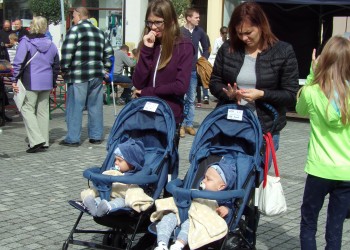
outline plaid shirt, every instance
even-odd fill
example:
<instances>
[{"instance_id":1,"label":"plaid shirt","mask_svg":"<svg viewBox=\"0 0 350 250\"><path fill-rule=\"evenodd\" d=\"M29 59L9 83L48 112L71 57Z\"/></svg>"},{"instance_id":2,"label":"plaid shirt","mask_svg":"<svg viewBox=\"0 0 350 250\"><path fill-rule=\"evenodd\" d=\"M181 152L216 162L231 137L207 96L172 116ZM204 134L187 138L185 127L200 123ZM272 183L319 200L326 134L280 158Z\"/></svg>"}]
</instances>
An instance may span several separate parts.
<instances>
[{"instance_id":1,"label":"plaid shirt","mask_svg":"<svg viewBox=\"0 0 350 250\"><path fill-rule=\"evenodd\" d=\"M97 28L90 22L87 20L81 20L78 24L72 27L67 34L66 38L63 43L61 53L62 55L60 65L61 63L61 71L63 72L64 78L67 83L79 83L86 82L94 78L103 78L105 71L109 71L111 64L110 57L113 56L113 49L103 32Z\"/></svg>"}]
</instances>

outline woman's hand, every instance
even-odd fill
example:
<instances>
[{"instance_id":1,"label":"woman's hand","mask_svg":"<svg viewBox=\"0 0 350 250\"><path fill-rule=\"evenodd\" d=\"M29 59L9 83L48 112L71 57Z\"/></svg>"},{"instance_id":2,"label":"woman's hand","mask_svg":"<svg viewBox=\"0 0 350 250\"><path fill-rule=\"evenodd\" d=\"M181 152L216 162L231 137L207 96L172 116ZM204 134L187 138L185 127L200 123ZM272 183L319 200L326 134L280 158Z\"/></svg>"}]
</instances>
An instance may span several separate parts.
<instances>
[{"instance_id":1,"label":"woman's hand","mask_svg":"<svg viewBox=\"0 0 350 250\"><path fill-rule=\"evenodd\" d=\"M227 217L227 215L229 211L227 207L225 206L221 206L217 208L216 211L220 217L224 218L226 215Z\"/></svg>"},{"instance_id":2,"label":"woman's hand","mask_svg":"<svg viewBox=\"0 0 350 250\"><path fill-rule=\"evenodd\" d=\"M239 90L242 99L246 100L248 102L253 102L258 99L263 97L264 95L264 91L256 89L243 89Z\"/></svg>"},{"instance_id":3,"label":"woman's hand","mask_svg":"<svg viewBox=\"0 0 350 250\"><path fill-rule=\"evenodd\" d=\"M154 46L155 41L156 37L156 32L151 30L148 34L146 34L143 38L144 45L150 48L153 48Z\"/></svg>"},{"instance_id":4,"label":"woman's hand","mask_svg":"<svg viewBox=\"0 0 350 250\"><path fill-rule=\"evenodd\" d=\"M19 86L18 88L17 83L12 83L12 87L14 92L17 93L19 92Z\"/></svg>"},{"instance_id":5,"label":"woman's hand","mask_svg":"<svg viewBox=\"0 0 350 250\"><path fill-rule=\"evenodd\" d=\"M223 88L223 90L227 95L230 100L234 100L236 97L236 99L239 105L241 99L240 92L241 91L237 89L237 84L235 83L233 84L233 88L229 82L227 85L227 88Z\"/></svg>"},{"instance_id":6,"label":"woman's hand","mask_svg":"<svg viewBox=\"0 0 350 250\"><path fill-rule=\"evenodd\" d=\"M141 95L141 90L135 89L134 90L132 96L133 99L139 98Z\"/></svg>"}]
</instances>

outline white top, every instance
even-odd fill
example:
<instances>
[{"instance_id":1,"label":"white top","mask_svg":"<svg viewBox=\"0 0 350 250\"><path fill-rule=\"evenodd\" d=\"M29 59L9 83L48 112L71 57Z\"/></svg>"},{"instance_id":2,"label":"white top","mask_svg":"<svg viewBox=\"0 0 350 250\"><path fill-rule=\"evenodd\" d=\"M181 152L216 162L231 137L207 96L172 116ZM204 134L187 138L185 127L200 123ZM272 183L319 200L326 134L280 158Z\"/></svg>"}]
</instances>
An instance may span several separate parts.
<instances>
[{"instance_id":1,"label":"white top","mask_svg":"<svg viewBox=\"0 0 350 250\"><path fill-rule=\"evenodd\" d=\"M214 43L214 46L212 50L212 54L215 55L216 55L219 49L222 45L224 42L221 36L217 38L216 39Z\"/></svg>"},{"instance_id":2,"label":"white top","mask_svg":"<svg viewBox=\"0 0 350 250\"><path fill-rule=\"evenodd\" d=\"M219 49L222 45L224 43L221 36L217 38L216 39L210 55L208 59L208 60L212 65L213 66L214 64L216 55Z\"/></svg>"}]
</instances>

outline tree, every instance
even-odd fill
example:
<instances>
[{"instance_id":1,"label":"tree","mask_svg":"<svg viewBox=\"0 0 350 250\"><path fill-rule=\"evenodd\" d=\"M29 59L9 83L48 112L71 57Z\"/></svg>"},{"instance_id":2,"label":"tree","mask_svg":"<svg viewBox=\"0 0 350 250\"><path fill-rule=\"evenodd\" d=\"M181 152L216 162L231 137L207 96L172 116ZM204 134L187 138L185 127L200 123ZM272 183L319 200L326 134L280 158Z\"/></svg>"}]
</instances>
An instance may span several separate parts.
<instances>
[{"instance_id":1,"label":"tree","mask_svg":"<svg viewBox=\"0 0 350 250\"><path fill-rule=\"evenodd\" d=\"M61 1L59 0L30 0L30 8L34 16L42 16L46 18L49 24L54 23L52 24L57 24L62 21L60 20L62 19L61 14ZM65 16L67 15L69 6L68 5L68 1L64 0L64 6Z\"/></svg>"},{"instance_id":2,"label":"tree","mask_svg":"<svg viewBox=\"0 0 350 250\"><path fill-rule=\"evenodd\" d=\"M184 14L184 10L189 7L190 7L191 1L192 0L172 0L174 7L176 12L179 17Z\"/></svg>"}]
</instances>

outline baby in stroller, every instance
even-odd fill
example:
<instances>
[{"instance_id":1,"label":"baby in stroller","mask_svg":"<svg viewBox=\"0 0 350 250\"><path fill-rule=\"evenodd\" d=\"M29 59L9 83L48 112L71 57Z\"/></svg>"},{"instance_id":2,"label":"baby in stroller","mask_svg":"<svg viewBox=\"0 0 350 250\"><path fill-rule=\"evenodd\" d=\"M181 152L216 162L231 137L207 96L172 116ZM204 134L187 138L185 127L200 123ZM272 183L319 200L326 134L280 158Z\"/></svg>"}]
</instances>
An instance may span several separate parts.
<instances>
[{"instance_id":1,"label":"baby in stroller","mask_svg":"<svg viewBox=\"0 0 350 250\"><path fill-rule=\"evenodd\" d=\"M225 158L224 157L219 161L208 166L203 179L200 184L200 189L210 191L217 191L228 190L232 188L236 179L236 172L235 165ZM156 226L157 234L157 242L158 246L154 250L167 250L169 241L172 234L178 223L178 217L176 213L172 212L169 213L165 212L165 214ZM209 203L203 203L211 209L215 211L219 217L223 218L225 224L221 223L216 224L216 226L224 225L226 234L227 233L227 224L231 219L233 214L231 201L212 201L208 200ZM170 248L170 250L181 250L186 246L188 242L190 223L190 218L181 223L181 228L178 234L175 242ZM160 208L159 200L156 201L157 211L150 216L152 221L152 216L156 216L159 211L157 210L166 210L171 208ZM222 237L226 235L222 232ZM202 211L198 210L196 211L200 212Z\"/></svg>"},{"instance_id":2,"label":"baby in stroller","mask_svg":"<svg viewBox=\"0 0 350 250\"><path fill-rule=\"evenodd\" d=\"M81 193L81 198L89 213L93 216L101 217L112 211L128 206L128 200L125 199L127 193L132 194L127 191L131 188L140 192L141 188L137 188L137 185L129 185L121 183L113 183L111 195L111 201L108 201L99 197L98 191L94 188L85 189ZM117 148L114 150L115 162L110 168L103 172L103 174L115 176L126 175L132 175L141 170L145 161L144 157L145 151L143 142L129 138L126 142L119 144ZM143 197L143 201L148 200L145 205L149 204L149 206L153 203L153 199L141 191Z\"/></svg>"}]
</instances>

